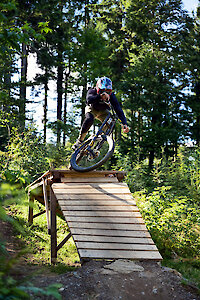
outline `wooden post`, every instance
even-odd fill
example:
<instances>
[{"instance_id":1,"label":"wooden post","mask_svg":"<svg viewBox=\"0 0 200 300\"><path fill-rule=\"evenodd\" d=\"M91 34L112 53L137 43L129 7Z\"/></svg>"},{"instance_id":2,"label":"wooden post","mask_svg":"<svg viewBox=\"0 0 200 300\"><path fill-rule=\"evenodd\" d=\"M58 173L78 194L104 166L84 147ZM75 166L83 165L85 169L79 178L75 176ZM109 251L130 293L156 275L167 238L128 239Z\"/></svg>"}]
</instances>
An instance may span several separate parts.
<instances>
[{"instance_id":1,"label":"wooden post","mask_svg":"<svg viewBox=\"0 0 200 300\"><path fill-rule=\"evenodd\" d=\"M47 223L48 233L51 234L50 226L49 217L49 208L48 199L46 187L46 181L43 177L42 179L43 183L43 190L44 200L45 204L46 212Z\"/></svg>"},{"instance_id":2,"label":"wooden post","mask_svg":"<svg viewBox=\"0 0 200 300\"><path fill-rule=\"evenodd\" d=\"M51 187L50 188L50 201L51 219L51 264L55 264L56 263L57 255L57 240L56 223L56 207L57 205L56 198L53 191Z\"/></svg>"},{"instance_id":3,"label":"wooden post","mask_svg":"<svg viewBox=\"0 0 200 300\"><path fill-rule=\"evenodd\" d=\"M29 210L28 221L29 225L32 225L33 223L33 210L34 198L29 191L28 195L29 201Z\"/></svg>"}]
</instances>

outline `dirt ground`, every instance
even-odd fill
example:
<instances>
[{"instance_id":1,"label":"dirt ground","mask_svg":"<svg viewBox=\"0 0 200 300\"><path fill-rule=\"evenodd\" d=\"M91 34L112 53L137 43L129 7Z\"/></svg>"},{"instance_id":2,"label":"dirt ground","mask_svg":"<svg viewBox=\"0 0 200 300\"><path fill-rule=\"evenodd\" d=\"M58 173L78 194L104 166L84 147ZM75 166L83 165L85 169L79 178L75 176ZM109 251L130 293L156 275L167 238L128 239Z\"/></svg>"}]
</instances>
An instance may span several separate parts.
<instances>
[{"instance_id":1,"label":"dirt ground","mask_svg":"<svg viewBox=\"0 0 200 300\"><path fill-rule=\"evenodd\" d=\"M47 278L44 276L34 278L34 283L38 286L43 287L53 283L60 283L64 286L60 290L63 299L84 300L94 299L103 300L113 300L117 299L128 300L141 300L139 299L152 300L156 299L159 300L175 299L180 300L199 300L200 298L191 288L186 287L181 284L181 275L171 269L161 267L158 263L146 261L139 262L116 260L115 262L97 261L90 261L86 263L80 268L74 272L72 272ZM115 268L113 272L113 266L115 263ZM127 266L131 265L130 268Z\"/></svg>"},{"instance_id":2,"label":"dirt ground","mask_svg":"<svg viewBox=\"0 0 200 300\"><path fill-rule=\"evenodd\" d=\"M31 282L38 287L46 287L51 284L58 283L63 284L59 291L64 300L91 300L95 299L100 300L115 300L119 299L126 300L138 300L142 299L149 300L200 300L200 295L198 295L196 289L182 284L182 276L177 271L164 267L159 263L150 261L132 261L126 260L104 261L91 261L85 262L79 269L60 275L40 270L39 275L34 275L37 268L26 265L22 262L22 265L18 265L14 271L17 277L23 277L28 273L32 273ZM13 255L17 252L15 239L12 234L12 230L9 224L0 221L0 231L1 235L6 241L6 246L10 254ZM42 296L36 299L55 299L49 296Z\"/></svg>"}]
</instances>

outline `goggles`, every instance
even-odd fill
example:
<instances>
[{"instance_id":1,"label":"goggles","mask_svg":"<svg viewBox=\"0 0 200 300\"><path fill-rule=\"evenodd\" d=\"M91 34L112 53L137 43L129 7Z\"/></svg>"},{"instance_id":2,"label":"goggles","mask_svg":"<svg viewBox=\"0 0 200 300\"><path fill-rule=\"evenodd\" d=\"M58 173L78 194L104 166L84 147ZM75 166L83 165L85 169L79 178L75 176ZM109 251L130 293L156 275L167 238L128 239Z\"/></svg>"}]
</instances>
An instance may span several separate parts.
<instances>
[{"instance_id":1,"label":"goggles","mask_svg":"<svg viewBox=\"0 0 200 300\"><path fill-rule=\"evenodd\" d=\"M106 93L109 95L111 95L112 91L112 89L100 89L99 92L99 94L101 94L105 92Z\"/></svg>"}]
</instances>

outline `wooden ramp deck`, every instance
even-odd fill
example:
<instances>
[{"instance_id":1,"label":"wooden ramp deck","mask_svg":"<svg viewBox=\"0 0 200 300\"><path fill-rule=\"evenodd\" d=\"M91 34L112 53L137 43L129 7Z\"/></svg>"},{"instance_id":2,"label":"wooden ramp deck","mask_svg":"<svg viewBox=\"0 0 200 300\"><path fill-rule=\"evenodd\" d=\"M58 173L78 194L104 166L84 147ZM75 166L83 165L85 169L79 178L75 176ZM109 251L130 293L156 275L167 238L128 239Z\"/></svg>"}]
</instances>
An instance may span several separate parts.
<instances>
[{"instance_id":1,"label":"wooden ramp deck","mask_svg":"<svg viewBox=\"0 0 200 300\"><path fill-rule=\"evenodd\" d=\"M68 225L79 255L81 260L92 259L127 259L150 260L161 260L162 258L147 229L140 213L126 183L119 182L120 176L116 176L118 172L106 171L95 171L87 173L79 173L72 171L62 171L60 176L53 176L57 179L52 182L50 193L50 200L53 204L53 199L57 202L62 213ZM55 229L51 228L52 240L52 244L56 243ZM55 215L51 213L51 224L56 227ZM51 211L55 211L55 205L52 205ZM57 251L55 250L52 256L56 256ZM57 250L59 249L56 244Z\"/></svg>"}]
</instances>

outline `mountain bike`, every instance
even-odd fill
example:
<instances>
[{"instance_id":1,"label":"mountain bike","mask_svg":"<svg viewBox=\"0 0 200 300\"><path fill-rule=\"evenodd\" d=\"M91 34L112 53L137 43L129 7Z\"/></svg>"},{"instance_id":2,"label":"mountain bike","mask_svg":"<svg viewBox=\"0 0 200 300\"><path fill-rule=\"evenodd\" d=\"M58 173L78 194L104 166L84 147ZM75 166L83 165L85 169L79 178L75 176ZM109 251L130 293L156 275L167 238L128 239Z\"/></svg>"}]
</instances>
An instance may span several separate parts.
<instances>
[{"instance_id":1,"label":"mountain bike","mask_svg":"<svg viewBox=\"0 0 200 300\"><path fill-rule=\"evenodd\" d=\"M112 155L114 151L115 145L112 135L117 120L119 120L113 109L112 109L101 125L98 131L95 135L90 137L77 149L75 151L72 155L70 162L72 169L79 172L87 172L95 169L103 165Z\"/></svg>"}]
</instances>

